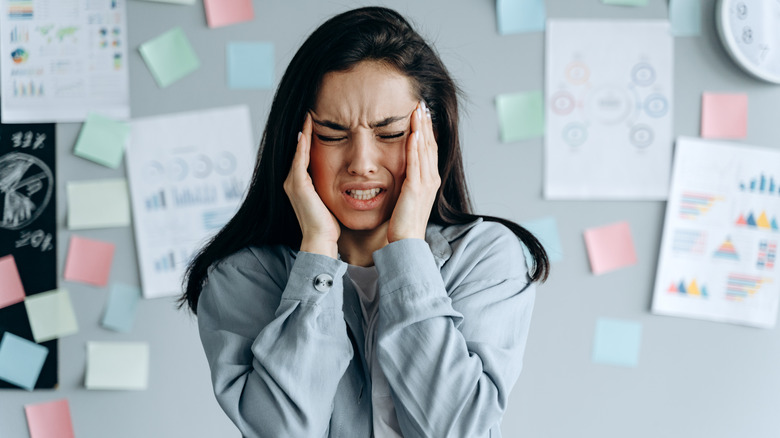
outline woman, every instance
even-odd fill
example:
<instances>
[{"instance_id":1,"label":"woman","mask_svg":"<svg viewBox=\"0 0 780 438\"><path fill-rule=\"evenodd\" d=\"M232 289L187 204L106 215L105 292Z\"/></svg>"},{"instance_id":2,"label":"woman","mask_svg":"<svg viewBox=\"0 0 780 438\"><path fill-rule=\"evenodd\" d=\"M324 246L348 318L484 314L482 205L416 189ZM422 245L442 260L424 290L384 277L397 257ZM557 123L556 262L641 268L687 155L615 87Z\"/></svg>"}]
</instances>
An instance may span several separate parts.
<instances>
[{"instance_id":1,"label":"woman","mask_svg":"<svg viewBox=\"0 0 780 438\"><path fill-rule=\"evenodd\" d=\"M288 66L272 104L253 181L238 213L190 264L184 300L197 317L218 403L246 437L347 437L398 436L411 437L500 436L500 423L511 389L520 372L535 293L534 281L546 279L549 267L544 249L530 233L508 220L471 215L459 148L456 87L436 54L398 13L377 7L352 10L328 20L307 39ZM523 242L530 252L530 274L524 262Z\"/></svg>"}]
</instances>

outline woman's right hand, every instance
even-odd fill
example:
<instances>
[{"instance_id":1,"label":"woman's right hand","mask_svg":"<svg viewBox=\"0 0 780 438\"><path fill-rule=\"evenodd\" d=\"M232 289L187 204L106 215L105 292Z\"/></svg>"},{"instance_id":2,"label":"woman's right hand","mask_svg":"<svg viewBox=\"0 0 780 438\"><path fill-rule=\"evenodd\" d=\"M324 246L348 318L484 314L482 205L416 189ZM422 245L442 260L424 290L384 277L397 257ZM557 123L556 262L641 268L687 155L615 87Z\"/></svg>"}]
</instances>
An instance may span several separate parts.
<instances>
[{"instance_id":1,"label":"woman's right hand","mask_svg":"<svg viewBox=\"0 0 780 438\"><path fill-rule=\"evenodd\" d=\"M312 130L312 122L311 115L307 113L301 134L299 133L296 151L290 170L283 186L297 217L302 233L301 251L325 255L336 259L338 255L337 241L340 235L340 227L336 219L323 202L315 190L311 177L308 172L310 157Z\"/></svg>"}]
</instances>

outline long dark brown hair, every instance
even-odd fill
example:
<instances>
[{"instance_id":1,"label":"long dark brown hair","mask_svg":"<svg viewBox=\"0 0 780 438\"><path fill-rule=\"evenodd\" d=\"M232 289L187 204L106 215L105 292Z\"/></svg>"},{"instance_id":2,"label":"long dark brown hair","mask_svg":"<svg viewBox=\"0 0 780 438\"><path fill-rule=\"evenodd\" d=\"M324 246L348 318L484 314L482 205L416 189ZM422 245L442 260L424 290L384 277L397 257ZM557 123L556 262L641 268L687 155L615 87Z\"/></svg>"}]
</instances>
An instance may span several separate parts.
<instances>
[{"instance_id":1,"label":"long dark brown hair","mask_svg":"<svg viewBox=\"0 0 780 438\"><path fill-rule=\"evenodd\" d=\"M258 154L258 158L248 192L238 212L197 254L188 267L184 280L186 289L180 300L180 305L186 304L196 314L199 296L210 266L246 246L282 244L299 249L302 237L298 221L283 187L295 153L297 138L307 112L312 107L323 77L327 72L346 71L362 61L378 61L390 66L410 79L419 100L423 100L431 109L434 128L437 133L439 171L442 183L430 215L430 222L443 225L464 224L481 217L485 220L499 222L511 229L527 247L533 260L532 281L545 281L549 274L549 261L543 246L529 231L509 220L473 214L465 179L459 141L458 89L438 55L400 14L390 9L379 7L366 7L342 13L328 20L311 34L294 56L282 78L273 100Z\"/></svg>"}]
</instances>

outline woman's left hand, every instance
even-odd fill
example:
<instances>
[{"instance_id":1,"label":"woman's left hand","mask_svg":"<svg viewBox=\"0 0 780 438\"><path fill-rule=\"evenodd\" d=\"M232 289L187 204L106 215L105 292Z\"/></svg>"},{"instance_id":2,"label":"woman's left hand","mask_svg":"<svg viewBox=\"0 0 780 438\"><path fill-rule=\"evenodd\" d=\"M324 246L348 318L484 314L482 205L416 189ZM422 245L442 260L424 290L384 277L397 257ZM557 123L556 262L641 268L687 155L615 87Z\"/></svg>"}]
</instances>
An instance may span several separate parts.
<instances>
[{"instance_id":1,"label":"woman's left hand","mask_svg":"<svg viewBox=\"0 0 780 438\"><path fill-rule=\"evenodd\" d=\"M438 147L434 136L432 121L429 110L424 102L420 102L411 117L411 129L412 133L407 140L406 149L406 176L397 202L389 222L387 237L389 243L406 238L415 238L424 239L427 225L431 210L441 183L441 179L438 170Z\"/></svg>"}]
</instances>

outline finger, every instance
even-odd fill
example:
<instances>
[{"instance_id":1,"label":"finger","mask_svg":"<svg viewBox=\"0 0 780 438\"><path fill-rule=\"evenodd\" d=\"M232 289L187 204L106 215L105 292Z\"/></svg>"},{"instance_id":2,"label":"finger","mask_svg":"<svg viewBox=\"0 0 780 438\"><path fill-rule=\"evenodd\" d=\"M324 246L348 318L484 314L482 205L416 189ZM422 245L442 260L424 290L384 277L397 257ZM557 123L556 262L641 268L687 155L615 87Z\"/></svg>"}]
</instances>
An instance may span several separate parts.
<instances>
[{"instance_id":1,"label":"finger","mask_svg":"<svg viewBox=\"0 0 780 438\"><path fill-rule=\"evenodd\" d=\"M308 169L310 161L311 140L312 132L312 120L311 113L307 111L307 115L304 122L299 141L302 145L303 148L302 153L304 161L304 170Z\"/></svg>"},{"instance_id":2,"label":"finger","mask_svg":"<svg viewBox=\"0 0 780 438\"><path fill-rule=\"evenodd\" d=\"M420 178L419 145L419 141L420 135L419 131L414 131L410 137L410 141L408 142L407 157L407 162L406 179L412 182L417 182Z\"/></svg>"},{"instance_id":3,"label":"finger","mask_svg":"<svg viewBox=\"0 0 780 438\"><path fill-rule=\"evenodd\" d=\"M428 128L426 120L425 107L423 102L422 105L422 110L420 115L421 121L421 129L418 130L418 154L420 165L420 176L421 180L425 180L429 176L431 171L430 166L429 148L428 139Z\"/></svg>"},{"instance_id":4,"label":"finger","mask_svg":"<svg viewBox=\"0 0 780 438\"><path fill-rule=\"evenodd\" d=\"M430 110L423 101L423 127L425 150L429 165L429 171L431 175L438 173L438 147L435 138Z\"/></svg>"}]
</instances>

